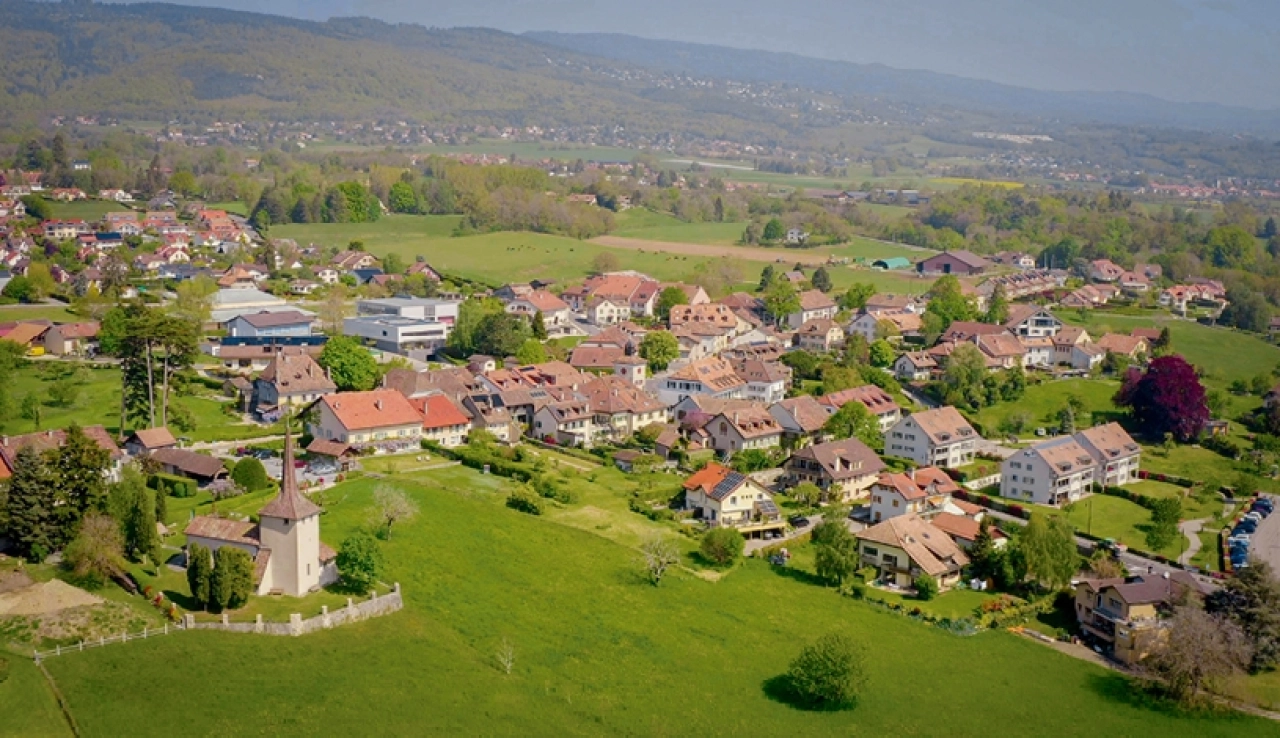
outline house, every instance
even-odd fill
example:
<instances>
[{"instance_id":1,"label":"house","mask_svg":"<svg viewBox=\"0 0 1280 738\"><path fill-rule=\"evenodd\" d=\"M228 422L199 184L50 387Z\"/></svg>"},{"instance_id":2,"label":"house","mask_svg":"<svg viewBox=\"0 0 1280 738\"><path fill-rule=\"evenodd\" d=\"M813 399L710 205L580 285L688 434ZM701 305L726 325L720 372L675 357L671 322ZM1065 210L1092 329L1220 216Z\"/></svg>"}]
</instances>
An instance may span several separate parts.
<instances>
[{"instance_id":1,"label":"house","mask_svg":"<svg viewBox=\"0 0 1280 738\"><path fill-rule=\"evenodd\" d=\"M328 285L336 284L341 279L341 273L336 269L329 267L321 267L314 271L316 278L322 283Z\"/></svg>"},{"instance_id":2,"label":"house","mask_svg":"<svg viewBox=\"0 0 1280 738\"><path fill-rule=\"evenodd\" d=\"M642 274L634 272L615 272L594 276L587 279L582 286L565 291L561 296L575 312L587 312L589 320L598 325L610 324L630 319L631 315L652 317L657 296L660 290L660 283Z\"/></svg>"},{"instance_id":3,"label":"house","mask_svg":"<svg viewBox=\"0 0 1280 738\"><path fill-rule=\"evenodd\" d=\"M265 417L270 416L273 421L284 409L310 404L321 397L337 392L337 387L322 367L307 353L286 353L279 350L254 383L253 393L255 412Z\"/></svg>"},{"instance_id":4,"label":"house","mask_svg":"<svg viewBox=\"0 0 1280 738\"><path fill-rule=\"evenodd\" d=\"M883 337L893 340L902 336L920 335L923 325L921 314L905 311L868 311L862 313L849 322L847 330L850 335L859 334L869 343Z\"/></svg>"},{"instance_id":5,"label":"house","mask_svg":"<svg viewBox=\"0 0 1280 738\"><path fill-rule=\"evenodd\" d=\"M842 328L833 320L825 318L808 320L797 330L795 338L795 345L802 350L825 353L832 351L844 343L845 334Z\"/></svg>"},{"instance_id":6,"label":"house","mask_svg":"<svg viewBox=\"0 0 1280 738\"><path fill-rule=\"evenodd\" d=\"M289 346L267 345L219 345L215 344L211 346L213 356L219 360L225 370L243 375L264 371L280 353L291 354L300 354L305 353L313 357L319 356L323 349L323 345Z\"/></svg>"},{"instance_id":7,"label":"house","mask_svg":"<svg viewBox=\"0 0 1280 738\"><path fill-rule=\"evenodd\" d=\"M1053 338L1054 351L1053 364L1071 364L1073 351L1075 347L1092 343L1092 339L1084 328L1076 326L1064 326Z\"/></svg>"},{"instance_id":8,"label":"house","mask_svg":"<svg viewBox=\"0 0 1280 738\"><path fill-rule=\"evenodd\" d=\"M800 245L804 244L810 234L798 228L792 228L787 231L785 238L786 245Z\"/></svg>"},{"instance_id":9,"label":"house","mask_svg":"<svg viewBox=\"0 0 1280 738\"><path fill-rule=\"evenodd\" d=\"M1019 451L1005 460L1002 465L1001 496L1047 505L1059 506L1078 500L1090 493L1097 471L1097 460L1073 437L1062 437Z\"/></svg>"},{"instance_id":10,"label":"house","mask_svg":"<svg viewBox=\"0 0 1280 738\"><path fill-rule=\"evenodd\" d=\"M769 405L784 399L787 391L792 383L792 370L781 362L756 359L736 359L731 361L731 366L735 374L746 383L742 396L746 399Z\"/></svg>"},{"instance_id":11,"label":"house","mask_svg":"<svg viewBox=\"0 0 1280 738\"><path fill-rule=\"evenodd\" d=\"M697 304L685 304L672 306L669 315L669 324L673 328L689 324L709 324L717 328L722 332L734 334L748 330L750 326L740 319L729 306L723 304L706 302Z\"/></svg>"},{"instance_id":12,"label":"house","mask_svg":"<svg viewBox=\"0 0 1280 738\"><path fill-rule=\"evenodd\" d=\"M1054 337L1064 326L1063 322L1043 307L1025 304L1014 304L1009 307L1008 318L1003 324L1004 328L1014 335L1020 337Z\"/></svg>"},{"instance_id":13,"label":"house","mask_svg":"<svg viewBox=\"0 0 1280 738\"><path fill-rule=\"evenodd\" d=\"M151 460L155 462L168 474L186 477L195 480L199 485L203 486L225 478L228 472L222 460L206 454L170 447L158 449L150 453Z\"/></svg>"},{"instance_id":14,"label":"house","mask_svg":"<svg viewBox=\"0 0 1280 738\"><path fill-rule=\"evenodd\" d=\"M782 400L769 405L769 412L783 428L784 438L792 448L800 448L820 440L823 436L823 429L830 416L826 407L820 404L817 399L810 395L802 395Z\"/></svg>"},{"instance_id":15,"label":"house","mask_svg":"<svg viewBox=\"0 0 1280 738\"><path fill-rule=\"evenodd\" d=\"M949 535L959 548L967 553L971 551L980 534L982 523L981 519L949 512L940 512L929 519L931 525ZM1007 536L992 524L988 529L994 548L1001 549L1009 542Z\"/></svg>"},{"instance_id":16,"label":"house","mask_svg":"<svg viewBox=\"0 0 1280 738\"><path fill-rule=\"evenodd\" d=\"M1082 371L1089 371L1103 362L1107 353L1105 349L1096 344L1087 343L1071 346L1070 364L1074 369Z\"/></svg>"},{"instance_id":17,"label":"house","mask_svg":"<svg viewBox=\"0 0 1280 738\"><path fill-rule=\"evenodd\" d=\"M442 278L439 272L432 267L425 261L416 261L408 267L407 275L410 276L421 274L426 279L433 282L441 282Z\"/></svg>"},{"instance_id":18,"label":"house","mask_svg":"<svg viewBox=\"0 0 1280 738\"><path fill-rule=\"evenodd\" d=\"M595 430L590 402L585 400L568 400L545 404L533 416L532 433L535 437L561 445L588 448L593 445Z\"/></svg>"},{"instance_id":19,"label":"house","mask_svg":"<svg viewBox=\"0 0 1280 738\"><path fill-rule=\"evenodd\" d=\"M29 446L42 453L62 447L66 442L66 432L62 430L47 430L29 434L13 436L0 436L0 482L11 477L18 452ZM112 435L101 425L82 427L82 432L108 454L111 464L103 476L110 482L118 482L126 455L117 445Z\"/></svg>"},{"instance_id":20,"label":"house","mask_svg":"<svg viewBox=\"0 0 1280 738\"><path fill-rule=\"evenodd\" d=\"M799 293L798 297L801 309L786 316L786 324L793 330L797 330L808 321L820 319L834 319L838 311L838 307L832 299L822 292L817 290L810 290Z\"/></svg>"},{"instance_id":21,"label":"house","mask_svg":"<svg viewBox=\"0 0 1280 738\"><path fill-rule=\"evenodd\" d=\"M623 376L616 375L591 380L582 387L581 392L589 400L596 434L605 440L616 441L627 439L646 426L666 423L669 418L668 407Z\"/></svg>"},{"instance_id":22,"label":"house","mask_svg":"<svg viewBox=\"0 0 1280 738\"><path fill-rule=\"evenodd\" d=\"M290 293L295 295L304 296L310 296L322 287L321 283L309 280L297 279L291 281L289 284Z\"/></svg>"},{"instance_id":23,"label":"house","mask_svg":"<svg viewBox=\"0 0 1280 738\"><path fill-rule=\"evenodd\" d=\"M1122 486L1138 479L1141 448L1118 423L1113 422L1087 429L1076 433L1074 437L1077 443L1093 457L1096 467L1094 483L1104 486Z\"/></svg>"},{"instance_id":24,"label":"house","mask_svg":"<svg viewBox=\"0 0 1280 738\"><path fill-rule=\"evenodd\" d=\"M573 324L573 316L568 304L546 290L533 290L522 296L508 302L505 309L507 313L525 316L532 320L534 315L541 313L544 326L549 336L558 336L571 331Z\"/></svg>"},{"instance_id":25,"label":"house","mask_svg":"<svg viewBox=\"0 0 1280 738\"><path fill-rule=\"evenodd\" d=\"M660 285L659 295L664 291L672 288L681 290L685 297L684 304L696 306L697 305L706 304L710 302L710 297L701 286L679 282L673 283L664 283Z\"/></svg>"},{"instance_id":26,"label":"house","mask_svg":"<svg viewBox=\"0 0 1280 738\"><path fill-rule=\"evenodd\" d=\"M1137 336L1109 333L1099 338L1096 345L1106 352L1126 357L1134 361L1146 356L1151 352L1147 339Z\"/></svg>"},{"instance_id":27,"label":"house","mask_svg":"<svg viewBox=\"0 0 1280 738\"><path fill-rule=\"evenodd\" d=\"M856 438L808 446L792 454L784 464L783 484L789 487L807 482L814 484L824 491L824 498L839 501L847 501L864 497L886 465L873 450Z\"/></svg>"},{"instance_id":28,"label":"house","mask_svg":"<svg viewBox=\"0 0 1280 738\"><path fill-rule=\"evenodd\" d=\"M1027 351L1023 343L1010 333L1002 332L995 334L987 334L975 336L972 341L988 359L988 368L994 368L1008 369L1025 366L1026 362Z\"/></svg>"},{"instance_id":29,"label":"house","mask_svg":"<svg viewBox=\"0 0 1280 738\"><path fill-rule=\"evenodd\" d=\"M954 407L946 406L908 415L898 421L886 435L885 454L910 459L920 466L936 466L942 468L956 468L972 462L979 436L973 428Z\"/></svg>"},{"instance_id":30,"label":"house","mask_svg":"<svg viewBox=\"0 0 1280 738\"><path fill-rule=\"evenodd\" d=\"M876 567L880 582L894 587L906 589L914 587L915 580L922 575L932 578L943 592L960 581L962 569L969 563L968 557L946 533L917 516L906 515L889 519L867 528L855 534L860 559L864 566Z\"/></svg>"},{"instance_id":31,"label":"house","mask_svg":"<svg viewBox=\"0 0 1280 738\"><path fill-rule=\"evenodd\" d=\"M125 451L132 456L144 456L161 449L176 448L178 443L168 428L163 426L157 428L141 429L131 432L124 444Z\"/></svg>"},{"instance_id":32,"label":"house","mask_svg":"<svg viewBox=\"0 0 1280 738\"><path fill-rule=\"evenodd\" d=\"M780 423L774 419L765 406L757 403L752 403L743 407L723 412L713 417L701 427L708 437L707 446L730 455L742 450L775 448L781 444L783 429Z\"/></svg>"},{"instance_id":33,"label":"house","mask_svg":"<svg viewBox=\"0 0 1280 738\"><path fill-rule=\"evenodd\" d=\"M934 255L917 263L917 271L921 274L952 274L968 276L980 275L993 266L989 261L966 250L955 250Z\"/></svg>"},{"instance_id":34,"label":"house","mask_svg":"<svg viewBox=\"0 0 1280 738\"><path fill-rule=\"evenodd\" d=\"M870 486L871 502L871 520L876 523L903 515L916 515L928 519L952 506L952 495L961 488L941 470L934 467L926 467L902 473L881 473Z\"/></svg>"},{"instance_id":35,"label":"house","mask_svg":"<svg viewBox=\"0 0 1280 738\"><path fill-rule=\"evenodd\" d=\"M659 398L669 406L675 405L685 398L694 395L708 395L715 398L739 398L745 396L746 382L737 375L732 366L727 360L716 357L708 357L691 362L684 367L668 375L662 382L659 392Z\"/></svg>"},{"instance_id":36,"label":"house","mask_svg":"<svg viewBox=\"0 0 1280 738\"><path fill-rule=\"evenodd\" d=\"M901 381L913 382L928 381L938 369L938 363L933 357L924 352L908 352L899 356L894 364L894 375Z\"/></svg>"},{"instance_id":37,"label":"house","mask_svg":"<svg viewBox=\"0 0 1280 738\"><path fill-rule=\"evenodd\" d=\"M444 347L458 317L459 302L451 300L399 297L357 301L357 316L345 318L343 322L343 334L364 339L380 350L424 359Z\"/></svg>"},{"instance_id":38,"label":"house","mask_svg":"<svg viewBox=\"0 0 1280 738\"><path fill-rule=\"evenodd\" d=\"M410 403L422 416L422 438L436 443L445 448L455 448L465 444L473 421L463 412L447 394L437 393L422 397L410 399Z\"/></svg>"},{"instance_id":39,"label":"house","mask_svg":"<svg viewBox=\"0 0 1280 738\"><path fill-rule=\"evenodd\" d=\"M973 321L954 321L940 337L938 341L958 343L973 341L977 336L987 335L1004 334L1008 331L1001 325L992 324Z\"/></svg>"},{"instance_id":40,"label":"house","mask_svg":"<svg viewBox=\"0 0 1280 738\"><path fill-rule=\"evenodd\" d=\"M927 299L921 296L876 293L869 298L863 308L865 312L905 312L917 314L923 314L927 305Z\"/></svg>"},{"instance_id":41,"label":"house","mask_svg":"<svg viewBox=\"0 0 1280 738\"><path fill-rule=\"evenodd\" d=\"M818 402L825 407L830 414L834 414L850 402L860 402L877 420L879 432L885 433L901 420L901 408L891 396L878 386L869 384L828 394L818 398Z\"/></svg>"},{"instance_id":42,"label":"house","mask_svg":"<svg viewBox=\"0 0 1280 738\"><path fill-rule=\"evenodd\" d=\"M296 310L268 311L238 315L227 323L228 336L235 337L271 338L311 336L314 317Z\"/></svg>"},{"instance_id":43,"label":"house","mask_svg":"<svg viewBox=\"0 0 1280 738\"><path fill-rule=\"evenodd\" d=\"M1134 665L1150 654L1167 634L1163 618L1172 612L1173 607L1187 598L1201 596L1203 591L1193 576L1183 571L1175 570L1162 575L1142 574L1125 578L1103 579L1084 579L1076 583L1074 603L1077 620L1085 639L1099 645L1113 658L1126 665Z\"/></svg>"},{"instance_id":44,"label":"house","mask_svg":"<svg viewBox=\"0 0 1280 738\"><path fill-rule=\"evenodd\" d=\"M1054 366L1055 346L1052 338L1046 337L1025 337L1018 340L1024 350L1023 363L1025 367L1037 367L1048 368Z\"/></svg>"},{"instance_id":45,"label":"house","mask_svg":"<svg viewBox=\"0 0 1280 738\"><path fill-rule=\"evenodd\" d=\"M312 438L321 438L346 444L356 448L367 447L408 447L417 444L422 432L422 416L401 393L395 390L382 389L363 392L348 392L323 396L314 404L316 419L307 426Z\"/></svg>"},{"instance_id":46,"label":"house","mask_svg":"<svg viewBox=\"0 0 1280 738\"><path fill-rule=\"evenodd\" d=\"M1116 282L1124 274L1125 270L1121 267L1110 260L1106 259L1098 259L1090 263L1089 270L1089 277L1092 281L1108 283Z\"/></svg>"},{"instance_id":47,"label":"house","mask_svg":"<svg viewBox=\"0 0 1280 738\"><path fill-rule=\"evenodd\" d=\"M1134 271L1125 271L1117 278L1116 283L1122 291L1129 294L1138 295L1145 294L1150 290L1152 285L1151 280L1144 275Z\"/></svg>"},{"instance_id":48,"label":"house","mask_svg":"<svg viewBox=\"0 0 1280 738\"><path fill-rule=\"evenodd\" d=\"M785 522L769 491L749 477L715 463L711 463L687 479L683 484L685 492L685 509L694 511L697 517L713 527L735 527L745 535L785 529Z\"/></svg>"},{"instance_id":49,"label":"house","mask_svg":"<svg viewBox=\"0 0 1280 738\"><path fill-rule=\"evenodd\" d=\"M279 494L258 512L259 522L204 516L193 517L184 530L188 545L198 544L214 552L225 545L246 551L254 560L254 584L258 595L279 594L300 597L338 580L335 551L320 541L321 508L300 493L296 479L292 436L286 431L282 478Z\"/></svg>"},{"instance_id":50,"label":"house","mask_svg":"<svg viewBox=\"0 0 1280 738\"><path fill-rule=\"evenodd\" d=\"M335 254L329 262L331 266L340 272L350 272L359 269L368 269L376 266L377 262L376 258L367 252L346 250Z\"/></svg>"},{"instance_id":51,"label":"house","mask_svg":"<svg viewBox=\"0 0 1280 738\"><path fill-rule=\"evenodd\" d=\"M53 325L44 333L43 344L47 353L58 356L82 356L96 351L100 325L97 321Z\"/></svg>"}]
</instances>

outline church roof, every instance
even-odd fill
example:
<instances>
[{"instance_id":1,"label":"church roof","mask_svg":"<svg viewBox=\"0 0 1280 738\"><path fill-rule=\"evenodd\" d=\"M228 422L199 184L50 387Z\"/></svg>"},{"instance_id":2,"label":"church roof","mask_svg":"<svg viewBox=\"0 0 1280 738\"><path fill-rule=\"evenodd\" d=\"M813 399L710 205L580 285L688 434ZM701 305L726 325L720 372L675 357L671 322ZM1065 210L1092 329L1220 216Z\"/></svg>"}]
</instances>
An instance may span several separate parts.
<instances>
[{"instance_id":1,"label":"church roof","mask_svg":"<svg viewBox=\"0 0 1280 738\"><path fill-rule=\"evenodd\" d=\"M286 433L280 494L259 511L259 517L271 517L289 520L300 520L319 514L321 509L301 494L297 485L294 464L293 442L290 430L286 422Z\"/></svg>"}]
</instances>

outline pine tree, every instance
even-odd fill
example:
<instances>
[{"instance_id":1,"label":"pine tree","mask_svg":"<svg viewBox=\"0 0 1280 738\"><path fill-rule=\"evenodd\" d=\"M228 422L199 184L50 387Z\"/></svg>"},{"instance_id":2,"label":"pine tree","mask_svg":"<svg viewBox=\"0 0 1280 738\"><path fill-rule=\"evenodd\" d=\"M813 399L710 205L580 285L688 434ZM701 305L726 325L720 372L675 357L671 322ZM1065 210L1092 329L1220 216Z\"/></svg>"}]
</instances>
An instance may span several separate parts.
<instances>
[{"instance_id":1,"label":"pine tree","mask_svg":"<svg viewBox=\"0 0 1280 738\"><path fill-rule=\"evenodd\" d=\"M546 340L548 337L543 314L540 310L535 312L531 322L532 334L534 338L540 341Z\"/></svg>"},{"instance_id":2,"label":"pine tree","mask_svg":"<svg viewBox=\"0 0 1280 738\"><path fill-rule=\"evenodd\" d=\"M212 565L212 559L208 549L198 544L193 543L188 545L187 558L187 578L192 597L200 607L207 607L210 600Z\"/></svg>"},{"instance_id":3,"label":"pine tree","mask_svg":"<svg viewBox=\"0 0 1280 738\"><path fill-rule=\"evenodd\" d=\"M225 546L217 550L214 557L215 563L212 575L210 598L218 609L236 609L243 607L252 591L253 561L247 552L233 547Z\"/></svg>"},{"instance_id":4,"label":"pine tree","mask_svg":"<svg viewBox=\"0 0 1280 738\"><path fill-rule=\"evenodd\" d=\"M87 513L104 510L107 492L104 476L111 462L109 453L94 440L88 437L79 426L73 425L66 430L64 444L51 453L50 465L57 470L56 479L57 504L54 509L56 531L53 541L56 547L63 545L75 536L80 522Z\"/></svg>"},{"instance_id":5,"label":"pine tree","mask_svg":"<svg viewBox=\"0 0 1280 738\"><path fill-rule=\"evenodd\" d=\"M151 557L153 561L157 561L160 541L156 530L155 503L152 490L148 489L141 481L141 477L135 476L130 480L125 482L128 486L125 495L125 507L122 521L125 543L125 553L132 559L136 561L145 556Z\"/></svg>"},{"instance_id":6,"label":"pine tree","mask_svg":"<svg viewBox=\"0 0 1280 738\"><path fill-rule=\"evenodd\" d=\"M54 478L43 456L32 446L26 446L19 450L15 458L13 472L8 484L9 536L20 554L34 561L40 561L53 551L53 511L55 500Z\"/></svg>"}]
</instances>

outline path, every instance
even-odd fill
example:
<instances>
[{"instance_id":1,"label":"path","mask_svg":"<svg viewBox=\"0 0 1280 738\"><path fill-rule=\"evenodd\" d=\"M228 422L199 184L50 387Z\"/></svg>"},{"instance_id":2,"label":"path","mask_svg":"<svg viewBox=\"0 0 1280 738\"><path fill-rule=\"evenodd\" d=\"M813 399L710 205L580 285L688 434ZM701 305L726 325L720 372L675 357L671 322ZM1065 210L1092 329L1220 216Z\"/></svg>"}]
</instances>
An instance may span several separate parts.
<instances>
[{"instance_id":1,"label":"path","mask_svg":"<svg viewBox=\"0 0 1280 738\"><path fill-rule=\"evenodd\" d=\"M1184 553L1179 556L1178 563L1188 565L1194 556L1198 553L1202 546L1199 534L1208 519L1191 520L1184 521L1179 524L1179 530L1188 540L1187 548Z\"/></svg>"},{"instance_id":2,"label":"path","mask_svg":"<svg viewBox=\"0 0 1280 738\"><path fill-rule=\"evenodd\" d=\"M242 447L284 440L284 435L268 435L236 440L209 442L196 442L189 444L186 448L194 451L207 450L215 453L221 451L226 452Z\"/></svg>"},{"instance_id":3,"label":"path","mask_svg":"<svg viewBox=\"0 0 1280 738\"><path fill-rule=\"evenodd\" d=\"M574 459L562 454L554 454L532 446L526 445L529 450L536 455L541 456L556 464L561 464L582 471L591 472L599 469L601 465L592 465L585 461Z\"/></svg>"}]
</instances>

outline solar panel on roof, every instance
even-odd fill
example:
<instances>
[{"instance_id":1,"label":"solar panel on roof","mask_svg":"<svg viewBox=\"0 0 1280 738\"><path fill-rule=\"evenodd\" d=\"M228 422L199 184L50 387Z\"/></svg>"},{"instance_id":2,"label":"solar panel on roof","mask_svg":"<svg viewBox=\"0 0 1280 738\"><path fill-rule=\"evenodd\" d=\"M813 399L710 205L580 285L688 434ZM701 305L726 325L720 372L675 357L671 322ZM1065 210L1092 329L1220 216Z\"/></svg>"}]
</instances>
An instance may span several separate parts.
<instances>
[{"instance_id":1,"label":"solar panel on roof","mask_svg":"<svg viewBox=\"0 0 1280 738\"><path fill-rule=\"evenodd\" d=\"M735 472L730 472L712 489L712 497L719 500L742 484L745 478L742 474Z\"/></svg>"}]
</instances>

